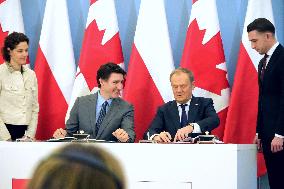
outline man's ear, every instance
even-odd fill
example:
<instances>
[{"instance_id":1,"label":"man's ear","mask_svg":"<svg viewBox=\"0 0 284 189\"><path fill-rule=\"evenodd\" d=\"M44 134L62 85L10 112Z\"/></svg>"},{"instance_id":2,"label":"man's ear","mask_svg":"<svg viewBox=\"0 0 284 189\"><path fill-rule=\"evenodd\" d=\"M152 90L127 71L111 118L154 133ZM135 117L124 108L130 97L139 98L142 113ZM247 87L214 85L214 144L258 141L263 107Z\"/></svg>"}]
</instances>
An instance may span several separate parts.
<instances>
[{"instance_id":1,"label":"man's ear","mask_svg":"<svg viewBox=\"0 0 284 189\"><path fill-rule=\"evenodd\" d=\"M100 85L102 86L104 82L104 80L100 78L99 81Z\"/></svg>"},{"instance_id":2,"label":"man's ear","mask_svg":"<svg viewBox=\"0 0 284 189\"><path fill-rule=\"evenodd\" d=\"M269 32L267 32L265 36L266 36L266 39L270 39L273 38L273 34Z\"/></svg>"}]
</instances>

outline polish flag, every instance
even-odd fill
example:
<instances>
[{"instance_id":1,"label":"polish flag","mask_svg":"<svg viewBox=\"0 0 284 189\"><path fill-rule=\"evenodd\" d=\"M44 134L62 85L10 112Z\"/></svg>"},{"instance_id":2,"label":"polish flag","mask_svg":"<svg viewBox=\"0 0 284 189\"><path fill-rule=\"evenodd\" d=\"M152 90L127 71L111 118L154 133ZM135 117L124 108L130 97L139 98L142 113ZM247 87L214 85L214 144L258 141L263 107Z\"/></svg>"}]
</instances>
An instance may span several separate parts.
<instances>
[{"instance_id":1,"label":"polish flag","mask_svg":"<svg viewBox=\"0 0 284 189\"><path fill-rule=\"evenodd\" d=\"M22 13L20 0L0 0L0 49L2 49L5 37L9 34L15 31L18 32L24 33L24 27ZM0 63L1 65L4 61L1 55L0 57Z\"/></svg>"},{"instance_id":2,"label":"polish flag","mask_svg":"<svg viewBox=\"0 0 284 189\"><path fill-rule=\"evenodd\" d=\"M69 114L75 101L77 97L87 95L91 93L95 93L98 89L96 78L97 71L100 66L108 62L112 62L118 64L124 69L124 62L120 39L116 13L114 0L91 0L89 10L86 26L79 62L77 69L76 78L74 84L71 98L65 120L69 119Z\"/></svg>"},{"instance_id":3,"label":"polish flag","mask_svg":"<svg viewBox=\"0 0 284 189\"><path fill-rule=\"evenodd\" d=\"M38 139L47 139L51 137L54 131L58 128L64 128L65 126L64 120L70 99L75 76L75 63L71 38L68 14L67 9L67 5L65 0L58 1L47 1L46 4L38 51L35 64L35 71L38 79L39 95L39 103L40 107L37 132L35 137Z\"/></svg>"},{"instance_id":4,"label":"polish flag","mask_svg":"<svg viewBox=\"0 0 284 189\"><path fill-rule=\"evenodd\" d=\"M174 66L169 37L164 4L164 0L147 1L149 0L142 0L140 6L139 14L137 23L132 52L128 69L128 74L124 91L124 98L134 105L136 141L142 139L143 135L148 128L157 110L158 106L173 99L173 96L170 84L169 77L171 72L174 68Z\"/></svg>"},{"instance_id":5,"label":"polish flag","mask_svg":"<svg viewBox=\"0 0 284 189\"><path fill-rule=\"evenodd\" d=\"M257 18L263 17L268 19L274 24L273 18L272 7L270 0L250 0L248 3L246 16L243 30L242 41L241 40L239 55L231 97L230 108L228 112L226 126L224 136L224 141L227 143L243 143L245 144L252 143L255 136L256 131L256 127L258 106L258 83L257 70L258 64L262 56L258 54L255 50L251 48L251 45L248 39L247 29L247 25ZM262 154L258 153L258 177L266 173L266 170Z\"/></svg>"},{"instance_id":6,"label":"polish flag","mask_svg":"<svg viewBox=\"0 0 284 189\"><path fill-rule=\"evenodd\" d=\"M213 99L215 109L217 112L220 119L220 126L211 132L216 135L222 140L226 119L229 103L230 90L227 75L227 71L225 59L219 25L218 17L215 0L198 0L193 2L191 13L185 44L181 62L181 67L187 68L192 71L195 77L195 88L193 94L196 96L208 97Z\"/></svg>"}]
</instances>

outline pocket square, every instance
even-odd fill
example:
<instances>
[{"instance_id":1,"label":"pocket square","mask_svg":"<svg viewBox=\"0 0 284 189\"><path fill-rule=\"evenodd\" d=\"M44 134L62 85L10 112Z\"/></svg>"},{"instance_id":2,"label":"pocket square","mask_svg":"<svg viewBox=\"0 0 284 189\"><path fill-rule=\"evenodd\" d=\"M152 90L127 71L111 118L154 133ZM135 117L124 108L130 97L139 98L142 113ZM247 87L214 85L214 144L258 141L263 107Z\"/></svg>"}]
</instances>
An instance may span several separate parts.
<instances>
[{"instance_id":1,"label":"pocket square","mask_svg":"<svg viewBox=\"0 0 284 189\"><path fill-rule=\"evenodd\" d=\"M197 106L200 104L195 104Z\"/></svg>"}]
</instances>

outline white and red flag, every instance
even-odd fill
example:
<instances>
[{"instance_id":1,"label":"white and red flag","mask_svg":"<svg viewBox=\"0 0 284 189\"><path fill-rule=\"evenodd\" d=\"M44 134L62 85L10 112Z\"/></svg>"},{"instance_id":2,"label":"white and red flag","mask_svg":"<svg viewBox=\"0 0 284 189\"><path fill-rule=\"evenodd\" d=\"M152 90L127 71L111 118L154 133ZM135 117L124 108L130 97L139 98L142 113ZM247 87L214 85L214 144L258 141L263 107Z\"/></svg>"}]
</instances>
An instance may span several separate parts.
<instances>
[{"instance_id":1,"label":"white and red flag","mask_svg":"<svg viewBox=\"0 0 284 189\"><path fill-rule=\"evenodd\" d=\"M70 99L75 76L75 63L71 38L70 28L67 8L67 4L65 0L61 0L59 1L47 1L46 4L38 50L35 65L35 71L38 79L39 95L38 94L40 110L39 113L38 126L36 136L37 139L47 139L51 137L54 131L58 128L64 128L65 126L64 120Z\"/></svg>"},{"instance_id":2,"label":"white and red flag","mask_svg":"<svg viewBox=\"0 0 284 189\"><path fill-rule=\"evenodd\" d=\"M218 135L222 140L229 103L230 90L227 75L227 71L221 36L218 17L215 0L194 0L192 6L190 19L186 39L180 67L187 68L193 72L195 79L195 88L193 94L197 96L209 97L213 99L215 108L220 119L220 123L219 127L213 130L213 134Z\"/></svg>"},{"instance_id":3,"label":"white and red flag","mask_svg":"<svg viewBox=\"0 0 284 189\"><path fill-rule=\"evenodd\" d=\"M249 0L248 3L246 16L245 20L237 65L234 82L232 90L230 106L228 113L227 118L226 126L224 136L224 141L228 143L241 143L245 144L252 143L256 133L256 128L258 105L258 79L257 72L258 64L262 56L258 54L255 50L251 48L250 42L248 38L247 29L247 25L257 18L261 18L260 17L269 19L274 24L271 1L269 0ZM258 176L265 174L266 170L264 161L263 157L260 152L258 155Z\"/></svg>"},{"instance_id":4,"label":"white and red flag","mask_svg":"<svg viewBox=\"0 0 284 189\"><path fill-rule=\"evenodd\" d=\"M66 121L69 117L69 113L77 97L80 96L85 95L96 92L98 89L96 78L96 73L100 66L108 62L112 62L118 64L124 69L124 62L120 39L116 13L114 0L91 0L89 10L85 31L81 52L79 62L77 69L76 78L74 84L70 103L68 108L68 112L66 116Z\"/></svg>"},{"instance_id":5,"label":"white and red flag","mask_svg":"<svg viewBox=\"0 0 284 189\"><path fill-rule=\"evenodd\" d=\"M133 46L128 69L128 73L124 93L124 98L134 105L136 141L140 140L147 129L157 110L158 106L173 99L173 96L170 84L169 77L171 72L174 68L172 53L170 43L167 23L164 4L164 0L147 1L149 0L142 0L140 6Z\"/></svg>"},{"instance_id":6,"label":"white and red flag","mask_svg":"<svg viewBox=\"0 0 284 189\"><path fill-rule=\"evenodd\" d=\"M2 49L5 37L9 34L15 31L18 32L24 33L24 27L22 13L20 0L0 0L0 49ZM4 61L1 55L0 57L0 63L1 65Z\"/></svg>"}]
</instances>

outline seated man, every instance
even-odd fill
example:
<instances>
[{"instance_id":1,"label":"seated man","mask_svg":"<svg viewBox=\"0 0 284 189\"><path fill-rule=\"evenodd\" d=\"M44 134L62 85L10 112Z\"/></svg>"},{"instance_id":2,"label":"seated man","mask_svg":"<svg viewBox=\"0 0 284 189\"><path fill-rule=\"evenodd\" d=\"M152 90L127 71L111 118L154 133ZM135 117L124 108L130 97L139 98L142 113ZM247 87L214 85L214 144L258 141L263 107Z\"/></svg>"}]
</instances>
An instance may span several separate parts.
<instances>
[{"instance_id":1,"label":"seated man","mask_svg":"<svg viewBox=\"0 0 284 189\"><path fill-rule=\"evenodd\" d=\"M175 100L167 103L158 108L156 115L151 124L148 131L147 135L152 139L158 142L171 142L174 138L174 142L183 140L188 137L192 133L203 133L208 130L209 132L218 126L220 121L213 106L213 102L211 98L195 97L191 94L194 88L194 78L192 72L184 68L178 68L172 72L170 76L170 80Z\"/></svg>"},{"instance_id":2,"label":"seated man","mask_svg":"<svg viewBox=\"0 0 284 189\"><path fill-rule=\"evenodd\" d=\"M66 126L66 130L62 129L57 129L53 135L54 138L59 138L67 136L71 136L79 131L83 130L85 133L90 134L90 138L101 140L127 142L134 142L135 138L134 127L134 111L133 106L119 97L120 93L123 88L123 84L126 73L121 67L113 63L108 63L101 66L97 72L97 80L100 90L94 94L80 97L77 98L71 110L69 119L67 121Z\"/></svg>"}]
</instances>

